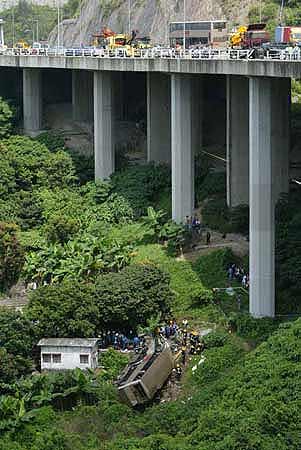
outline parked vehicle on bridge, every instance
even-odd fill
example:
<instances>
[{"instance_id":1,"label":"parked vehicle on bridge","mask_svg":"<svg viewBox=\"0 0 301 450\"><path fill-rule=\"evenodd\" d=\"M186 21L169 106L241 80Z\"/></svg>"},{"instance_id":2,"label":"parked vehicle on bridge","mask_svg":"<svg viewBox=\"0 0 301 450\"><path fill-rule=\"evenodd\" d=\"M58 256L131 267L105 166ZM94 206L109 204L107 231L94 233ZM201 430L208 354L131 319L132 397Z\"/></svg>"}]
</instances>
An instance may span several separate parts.
<instances>
[{"instance_id":1,"label":"parked vehicle on bridge","mask_svg":"<svg viewBox=\"0 0 301 450\"><path fill-rule=\"evenodd\" d=\"M251 24L247 26L241 26L235 31L231 33L230 38L230 47L238 49L246 49L260 47L265 43L270 42L270 34L266 30L266 23L260 23L258 24Z\"/></svg>"},{"instance_id":2,"label":"parked vehicle on bridge","mask_svg":"<svg viewBox=\"0 0 301 450\"><path fill-rule=\"evenodd\" d=\"M49 48L49 45L46 43L34 42L31 48L30 49L30 53L34 55L45 55L47 52Z\"/></svg>"},{"instance_id":3,"label":"parked vehicle on bridge","mask_svg":"<svg viewBox=\"0 0 301 450\"><path fill-rule=\"evenodd\" d=\"M15 55L25 54L29 54L30 52L30 48L29 44L25 41L23 40L19 40L15 45L13 48L13 51Z\"/></svg>"},{"instance_id":4,"label":"parked vehicle on bridge","mask_svg":"<svg viewBox=\"0 0 301 450\"><path fill-rule=\"evenodd\" d=\"M57 46L59 47L55 47L49 48L47 52L48 56L65 56L66 48L62 46Z\"/></svg>"},{"instance_id":5,"label":"parked vehicle on bridge","mask_svg":"<svg viewBox=\"0 0 301 450\"><path fill-rule=\"evenodd\" d=\"M169 26L169 39L171 47L175 47L180 44L183 48L184 27L185 25L185 47L187 48L198 45L204 45L212 47L226 47L228 42L227 21L223 20L209 20L205 21L195 21L175 22L171 22Z\"/></svg>"},{"instance_id":6,"label":"parked vehicle on bridge","mask_svg":"<svg viewBox=\"0 0 301 450\"><path fill-rule=\"evenodd\" d=\"M67 48L65 51L65 56L87 56L83 54L85 53L84 52L83 48L79 47L76 47L72 48Z\"/></svg>"},{"instance_id":7,"label":"parked vehicle on bridge","mask_svg":"<svg viewBox=\"0 0 301 450\"><path fill-rule=\"evenodd\" d=\"M273 52L290 48L290 47L301 48L301 26L296 27L290 26L278 26L275 30L274 41L264 44L263 47L266 51Z\"/></svg>"}]
</instances>

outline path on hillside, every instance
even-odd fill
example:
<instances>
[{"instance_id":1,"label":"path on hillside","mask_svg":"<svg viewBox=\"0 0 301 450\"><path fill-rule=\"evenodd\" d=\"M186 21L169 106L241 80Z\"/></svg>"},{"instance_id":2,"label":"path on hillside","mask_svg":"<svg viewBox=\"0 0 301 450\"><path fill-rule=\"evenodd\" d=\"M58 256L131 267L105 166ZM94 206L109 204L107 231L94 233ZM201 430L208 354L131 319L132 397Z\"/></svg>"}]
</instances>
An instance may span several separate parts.
<instances>
[{"instance_id":1,"label":"path on hillside","mask_svg":"<svg viewBox=\"0 0 301 450\"><path fill-rule=\"evenodd\" d=\"M231 248L234 254L240 257L246 256L249 251L249 243L246 238L241 235L232 233L227 234L225 239L223 238L221 233L214 231L209 230L211 234L211 242L208 246L206 243L206 232L202 234L202 238L197 241L192 248L185 251L177 258L178 260L183 259L187 260L191 262L195 262L201 255L207 254L213 251L224 248Z\"/></svg>"},{"instance_id":2,"label":"path on hillside","mask_svg":"<svg viewBox=\"0 0 301 450\"><path fill-rule=\"evenodd\" d=\"M231 248L234 254L240 257L248 255L249 251L249 243L244 235L233 233L227 233L225 238L222 233L212 230L207 227L202 233L201 236L202 237L197 239L192 248L185 251L177 258L178 260L183 259L187 260L191 262L195 262L200 256L222 248ZM202 206L194 210L194 214L198 217L201 223L203 223L202 210ZM211 235L211 242L208 246L206 243L206 234L208 230Z\"/></svg>"}]
</instances>

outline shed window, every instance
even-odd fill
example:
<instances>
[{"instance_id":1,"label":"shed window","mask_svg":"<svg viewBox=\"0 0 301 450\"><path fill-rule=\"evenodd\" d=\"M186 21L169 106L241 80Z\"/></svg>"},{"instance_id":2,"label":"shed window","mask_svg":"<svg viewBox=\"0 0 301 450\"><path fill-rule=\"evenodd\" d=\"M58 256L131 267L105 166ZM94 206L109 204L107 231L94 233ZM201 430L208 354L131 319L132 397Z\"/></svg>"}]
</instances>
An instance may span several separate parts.
<instances>
[{"instance_id":1,"label":"shed window","mask_svg":"<svg viewBox=\"0 0 301 450\"><path fill-rule=\"evenodd\" d=\"M44 363L50 363L51 361L51 354L47 353L43 353L42 355L42 359Z\"/></svg>"},{"instance_id":2,"label":"shed window","mask_svg":"<svg viewBox=\"0 0 301 450\"><path fill-rule=\"evenodd\" d=\"M52 359L53 363L61 363L61 354L52 354Z\"/></svg>"},{"instance_id":3,"label":"shed window","mask_svg":"<svg viewBox=\"0 0 301 450\"><path fill-rule=\"evenodd\" d=\"M80 363L83 364L88 364L89 362L89 355L85 354L80 354Z\"/></svg>"}]
</instances>

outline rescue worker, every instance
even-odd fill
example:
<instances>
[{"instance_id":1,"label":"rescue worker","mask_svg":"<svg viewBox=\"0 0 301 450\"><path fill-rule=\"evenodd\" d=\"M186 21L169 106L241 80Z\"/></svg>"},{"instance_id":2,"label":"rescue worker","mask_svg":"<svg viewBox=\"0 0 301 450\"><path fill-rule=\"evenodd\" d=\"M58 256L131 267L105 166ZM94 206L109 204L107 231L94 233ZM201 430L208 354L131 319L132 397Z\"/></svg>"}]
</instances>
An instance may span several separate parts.
<instances>
[{"instance_id":1,"label":"rescue worker","mask_svg":"<svg viewBox=\"0 0 301 450\"><path fill-rule=\"evenodd\" d=\"M196 353L198 354L202 353L203 349L204 351L205 346L203 342L199 342L197 345L196 349Z\"/></svg>"},{"instance_id":2,"label":"rescue worker","mask_svg":"<svg viewBox=\"0 0 301 450\"><path fill-rule=\"evenodd\" d=\"M182 374L182 369L180 365L181 364L177 364L176 368L175 369L176 377L177 381L180 381Z\"/></svg>"},{"instance_id":3,"label":"rescue worker","mask_svg":"<svg viewBox=\"0 0 301 450\"><path fill-rule=\"evenodd\" d=\"M182 364L185 365L186 361L186 352L187 348L186 345L182 345L181 350Z\"/></svg>"}]
</instances>

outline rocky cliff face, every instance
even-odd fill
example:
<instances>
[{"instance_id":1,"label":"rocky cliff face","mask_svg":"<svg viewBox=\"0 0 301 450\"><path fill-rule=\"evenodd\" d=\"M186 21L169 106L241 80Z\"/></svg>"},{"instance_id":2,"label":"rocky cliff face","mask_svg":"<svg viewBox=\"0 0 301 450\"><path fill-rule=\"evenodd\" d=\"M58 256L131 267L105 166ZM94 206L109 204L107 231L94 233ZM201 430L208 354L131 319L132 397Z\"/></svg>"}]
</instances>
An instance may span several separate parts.
<instances>
[{"instance_id":1,"label":"rocky cliff face","mask_svg":"<svg viewBox=\"0 0 301 450\"><path fill-rule=\"evenodd\" d=\"M64 21L61 26L61 33L63 37L63 42L65 46L75 46L82 42L86 45L91 43L92 34L101 30L103 26L107 26L117 32L128 32L129 26L129 9L131 10L130 19L131 29L135 29L139 30L140 35L147 35L151 37L152 42L161 43L168 43L168 29L170 21L183 21L183 0L82 0L80 18ZM227 19L231 25L245 22L250 6L254 4L254 0L186 0L186 20ZM56 29L51 33L50 40L51 44L55 44L57 35Z\"/></svg>"}]
</instances>

